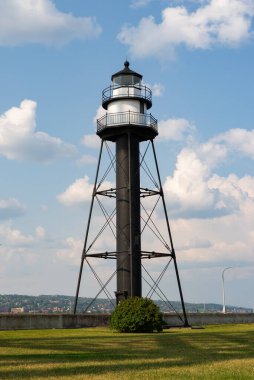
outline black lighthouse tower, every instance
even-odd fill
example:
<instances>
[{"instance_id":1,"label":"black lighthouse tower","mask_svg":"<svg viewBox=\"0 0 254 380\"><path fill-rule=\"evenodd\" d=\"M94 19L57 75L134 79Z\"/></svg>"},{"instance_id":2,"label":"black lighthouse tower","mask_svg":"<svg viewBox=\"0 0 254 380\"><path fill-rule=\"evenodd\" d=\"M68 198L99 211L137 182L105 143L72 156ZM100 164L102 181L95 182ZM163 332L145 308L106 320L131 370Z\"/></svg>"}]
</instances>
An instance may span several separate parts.
<instances>
[{"instance_id":1,"label":"black lighthouse tower","mask_svg":"<svg viewBox=\"0 0 254 380\"><path fill-rule=\"evenodd\" d=\"M127 60L122 70L112 75L110 86L102 91L102 106L106 112L104 116L97 120L97 134L101 139L101 145L87 227L78 280L74 309L74 314L76 312L83 268L85 262L93 269L89 263L89 258L95 258L112 259L116 260L116 271L105 284L96 278L104 292L107 285L116 274L116 287L115 294L117 302L128 297L142 296L142 259L160 258L169 259L169 263L173 263L174 270L182 308L182 319L184 326L188 325L176 259L166 208L153 139L158 135L157 120L148 111L152 106L152 91L146 86L142 84L142 75L131 70ZM92 251L92 244L88 243L90 228L95 200L105 196L114 199L114 210L108 214L105 208L101 207L105 220L105 225L101 227L100 232L104 230L105 226L109 226L114 238L114 247L112 251L99 252L96 250ZM142 233L147 226L160 238L161 233L152 220L153 211L144 210L146 221L142 215L143 207L140 199L153 196L157 196L161 201L164 214L168 244L163 237L165 251L155 251L143 250ZM157 180L153 181L153 188L141 188L141 169L145 162L145 155L148 149L142 154L139 147L145 141L151 148ZM111 162L102 178L105 178L111 168L115 173L115 187L101 190L102 181L99 180L99 173L104 150L111 141L115 149L114 153L109 153ZM150 278L152 293L160 294L155 290L166 270L164 267L164 273L154 281L148 272ZM153 178L148 164L145 171Z\"/></svg>"}]
</instances>

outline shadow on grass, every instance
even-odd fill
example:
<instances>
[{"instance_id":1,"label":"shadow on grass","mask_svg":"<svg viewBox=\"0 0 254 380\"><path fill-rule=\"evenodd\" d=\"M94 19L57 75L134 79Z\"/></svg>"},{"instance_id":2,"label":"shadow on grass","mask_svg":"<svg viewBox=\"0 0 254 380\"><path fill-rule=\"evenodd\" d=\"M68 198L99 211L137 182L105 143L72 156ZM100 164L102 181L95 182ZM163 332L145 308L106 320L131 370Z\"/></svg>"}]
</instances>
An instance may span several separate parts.
<instances>
[{"instance_id":1,"label":"shadow on grass","mask_svg":"<svg viewBox=\"0 0 254 380\"><path fill-rule=\"evenodd\" d=\"M233 325L225 331L218 328L213 331L208 330L182 331L169 331L159 334L100 334L99 330L93 334L86 334L86 330L76 330L75 336L70 336L67 330L55 333L51 331L40 334L35 331L14 335L10 338L6 333L2 339L0 334L1 353L0 358L0 378L6 379L11 378L31 378L55 376L70 378L76 375L102 375L110 372L119 374L124 371L138 371L176 367L180 367L219 362L235 359L254 359L254 326L249 326L248 330L241 328L235 329Z\"/></svg>"}]
</instances>

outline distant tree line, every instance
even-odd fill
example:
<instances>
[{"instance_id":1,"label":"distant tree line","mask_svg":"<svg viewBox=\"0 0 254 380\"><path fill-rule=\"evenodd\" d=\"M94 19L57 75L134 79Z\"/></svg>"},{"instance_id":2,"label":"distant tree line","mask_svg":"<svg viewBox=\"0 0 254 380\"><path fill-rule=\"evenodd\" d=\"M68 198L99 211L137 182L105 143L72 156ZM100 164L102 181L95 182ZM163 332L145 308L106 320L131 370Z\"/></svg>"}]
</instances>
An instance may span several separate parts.
<instances>
[{"instance_id":1,"label":"distant tree line","mask_svg":"<svg viewBox=\"0 0 254 380\"><path fill-rule=\"evenodd\" d=\"M11 312L12 309L23 308L24 312L29 313L71 313L73 309L74 297L66 295L43 295L35 296L12 294L7 295L0 295L0 313ZM115 301L113 298L112 300L99 298L93 301L93 298L80 297L78 303L77 312L81 313L85 311L91 313L111 313L115 307ZM196 312L200 313L207 312L220 312L222 309L222 305L211 303L187 303L185 304L187 312ZM161 312L172 312L174 311L181 312L181 302L154 300ZM230 312L248 312L252 310L250 309L232 306L227 306L227 310Z\"/></svg>"}]
</instances>

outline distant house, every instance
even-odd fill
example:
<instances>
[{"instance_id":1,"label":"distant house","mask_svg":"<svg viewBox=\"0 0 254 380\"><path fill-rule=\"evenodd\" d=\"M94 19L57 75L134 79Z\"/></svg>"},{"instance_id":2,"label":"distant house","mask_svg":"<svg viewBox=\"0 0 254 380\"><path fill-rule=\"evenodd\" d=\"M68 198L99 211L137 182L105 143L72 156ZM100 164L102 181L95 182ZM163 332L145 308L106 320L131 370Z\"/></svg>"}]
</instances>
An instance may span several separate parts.
<instances>
[{"instance_id":1,"label":"distant house","mask_svg":"<svg viewBox=\"0 0 254 380\"><path fill-rule=\"evenodd\" d=\"M18 313L24 313L24 308L22 307L19 307L15 308L11 308L11 313L17 314Z\"/></svg>"}]
</instances>

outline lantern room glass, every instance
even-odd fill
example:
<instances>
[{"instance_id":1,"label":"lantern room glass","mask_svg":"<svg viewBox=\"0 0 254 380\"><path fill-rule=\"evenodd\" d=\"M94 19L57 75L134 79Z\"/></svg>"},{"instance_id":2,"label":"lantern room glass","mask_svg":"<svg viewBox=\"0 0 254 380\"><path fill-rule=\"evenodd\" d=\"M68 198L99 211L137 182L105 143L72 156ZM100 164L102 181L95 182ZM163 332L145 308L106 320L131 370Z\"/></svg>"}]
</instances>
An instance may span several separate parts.
<instances>
[{"instance_id":1,"label":"lantern room glass","mask_svg":"<svg viewBox=\"0 0 254 380\"><path fill-rule=\"evenodd\" d=\"M113 83L115 85L125 86L132 85L141 85L141 78L135 75L120 75L115 77L114 76Z\"/></svg>"}]
</instances>

